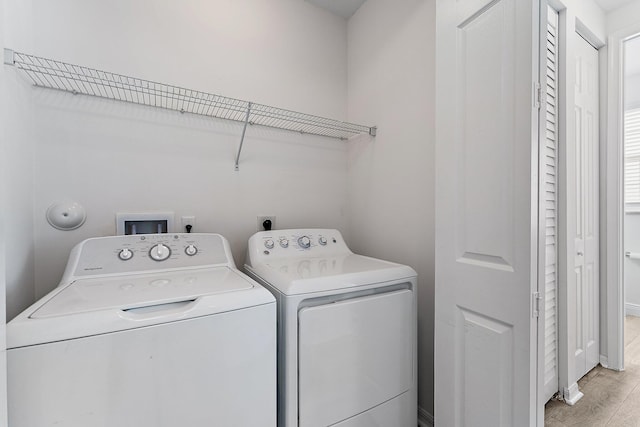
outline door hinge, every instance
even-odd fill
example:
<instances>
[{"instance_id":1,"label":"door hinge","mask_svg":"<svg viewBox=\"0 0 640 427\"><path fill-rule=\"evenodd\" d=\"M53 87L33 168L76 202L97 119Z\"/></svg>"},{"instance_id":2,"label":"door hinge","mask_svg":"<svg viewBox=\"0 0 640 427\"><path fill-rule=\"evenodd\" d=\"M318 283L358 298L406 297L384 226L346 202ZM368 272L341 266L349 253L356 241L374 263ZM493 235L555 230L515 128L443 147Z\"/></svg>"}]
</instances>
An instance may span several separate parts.
<instances>
[{"instance_id":1,"label":"door hinge","mask_svg":"<svg viewBox=\"0 0 640 427\"><path fill-rule=\"evenodd\" d=\"M541 102L542 95L541 90L541 86L539 82L535 82L534 85L534 107L538 109L542 108L541 107Z\"/></svg>"},{"instance_id":2,"label":"door hinge","mask_svg":"<svg viewBox=\"0 0 640 427\"><path fill-rule=\"evenodd\" d=\"M540 292L534 292L532 295L532 317L537 318L539 317L540 311L540 302L542 298Z\"/></svg>"}]
</instances>

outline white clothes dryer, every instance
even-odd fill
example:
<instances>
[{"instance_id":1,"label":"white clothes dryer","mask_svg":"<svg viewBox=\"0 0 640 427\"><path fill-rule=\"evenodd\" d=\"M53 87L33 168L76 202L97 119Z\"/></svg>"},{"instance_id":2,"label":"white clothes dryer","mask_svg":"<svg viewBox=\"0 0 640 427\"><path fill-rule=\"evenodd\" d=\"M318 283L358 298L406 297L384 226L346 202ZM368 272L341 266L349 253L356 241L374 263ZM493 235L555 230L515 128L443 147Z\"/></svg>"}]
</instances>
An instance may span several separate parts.
<instances>
[{"instance_id":1,"label":"white clothes dryer","mask_svg":"<svg viewBox=\"0 0 640 427\"><path fill-rule=\"evenodd\" d=\"M278 304L278 426L283 427L415 427L417 423L416 326L416 272L410 267L355 254L350 251L339 232L331 229L297 229L259 232L249 239L246 272L273 292Z\"/></svg>"},{"instance_id":2,"label":"white clothes dryer","mask_svg":"<svg viewBox=\"0 0 640 427\"><path fill-rule=\"evenodd\" d=\"M226 238L216 234L154 234L97 238L85 240L73 249L60 285L7 324L8 394L9 425L13 427L145 427L276 426L276 303L271 293L236 269Z\"/></svg>"}]
</instances>

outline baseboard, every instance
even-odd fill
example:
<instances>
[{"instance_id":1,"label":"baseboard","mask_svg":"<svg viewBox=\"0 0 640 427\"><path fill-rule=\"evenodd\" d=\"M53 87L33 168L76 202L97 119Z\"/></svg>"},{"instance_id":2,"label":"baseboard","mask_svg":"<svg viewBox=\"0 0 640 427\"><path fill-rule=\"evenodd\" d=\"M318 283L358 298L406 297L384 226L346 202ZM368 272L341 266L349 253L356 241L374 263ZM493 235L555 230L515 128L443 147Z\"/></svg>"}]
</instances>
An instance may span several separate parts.
<instances>
[{"instance_id":1,"label":"baseboard","mask_svg":"<svg viewBox=\"0 0 640 427\"><path fill-rule=\"evenodd\" d=\"M624 368L620 369L621 368L616 368L609 366L608 359L608 357L604 355L600 355L600 363L602 367L608 369L613 370L611 371L622 372L626 370Z\"/></svg>"},{"instance_id":2,"label":"baseboard","mask_svg":"<svg viewBox=\"0 0 640 427\"><path fill-rule=\"evenodd\" d=\"M434 427L434 416L422 408L418 406L418 426L421 427Z\"/></svg>"},{"instance_id":3,"label":"baseboard","mask_svg":"<svg viewBox=\"0 0 640 427\"><path fill-rule=\"evenodd\" d=\"M562 395L563 399L568 405L573 406L585 395L579 390L577 382L571 385L567 388L563 390Z\"/></svg>"},{"instance_id":4,"label":"baseboard","mask_svg":"<svg viewBox=\"0 0 640 427\"><path fill-rule=\"evenodd\" d=\"M604 355L600 355L599 358L600 365L605 368L609 369L608 358L608 357Z\"/></svg>"},{"instance_id":5,"label":"baseboard","mask_svg":"<svg viewBox=\"0 0 640 427\"><path fill-rule=\"evenodd\" d=\"M625 315L629 315L637 317L640 317L640 305L638 304L629 303L625 302Z\"/></svg>"}]
</instances>

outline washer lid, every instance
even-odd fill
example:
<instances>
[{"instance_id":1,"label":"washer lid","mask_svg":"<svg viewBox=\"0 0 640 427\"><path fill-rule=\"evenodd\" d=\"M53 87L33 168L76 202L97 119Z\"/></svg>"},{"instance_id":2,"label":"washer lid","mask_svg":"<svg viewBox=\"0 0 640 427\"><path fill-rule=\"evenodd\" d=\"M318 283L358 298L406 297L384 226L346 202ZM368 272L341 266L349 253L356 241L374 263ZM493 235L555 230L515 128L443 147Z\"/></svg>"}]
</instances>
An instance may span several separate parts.
<instances>
[{"instance_id":1,"label":"washer lid","mask_svg":"<svg viewBox=\"0 0 640 427\"><path fill-rule=\"evenodd\" d=\"M33 319L70 315L112 309L124 311L178 302L186 302L201 296L217 294L250 289L254 287L252 283L226 267L175 271L160 273L105 277L77 280L68 285L29 316Z\"/></svg>"},{"instance_id":2,"label":"washer lid","mask_svg":"<svg viewBox=\"0 0 640 427\"><path fill-rule=\"evenodd\" d=\"M341 256L329 257L301 258L275 258L268 262L256 264L252 266L246 266L247 270L258 276L279 290L286 295L292 295L326 291L373 284L416 277L417 273L410 267L395 263L355 254L346 254Z\"/></svg>"},{"instance_id":3,"label":"washer lid","mask_svg":"<svg viewBox=\"0 0 640 427\"><path fill-rule=\"evenodd\" d=\"M266 305L271 305L275 324L275 299L270 292L234 268L224 267L176 270L143 274L96 277L74 281L68 285L56 288L8 323L6 329L8 349L74 339L198 318L211 315L222 316L226 313L237 310L247 310L248 315Z\"/></svg>"}]
</instances>

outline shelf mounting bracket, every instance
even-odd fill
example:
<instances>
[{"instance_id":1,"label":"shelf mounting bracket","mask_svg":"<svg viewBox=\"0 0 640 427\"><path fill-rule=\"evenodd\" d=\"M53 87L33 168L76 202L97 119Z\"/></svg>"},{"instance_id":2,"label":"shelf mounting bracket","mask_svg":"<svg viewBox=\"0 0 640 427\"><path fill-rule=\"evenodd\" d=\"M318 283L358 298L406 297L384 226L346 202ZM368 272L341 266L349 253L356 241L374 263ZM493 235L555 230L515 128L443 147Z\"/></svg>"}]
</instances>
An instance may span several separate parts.
<instances>
[{"instance_id":1,"label":"shelf mounting bracket","mask_svg":"<svg viewBox=\"0 0 640 427\"><path fill-rule=\"evenodd\" d=\"M235 171L239 171L239 161L242 149L246 131L247 127L249 123L249 119L251 111L252 104L253 103L249 102L247 108L241 139L236 158L235 163Z\"/></svg>"},{"instance_id":2,"label":"shelf mounting bracket","mask_svg":"<svg viewBox=\"0 0 640 427\"><path fill-rule=\"evenodd\" d=\"M14 51L10 49L6 48L4 48L4 64L9 65L15 65L14 55Z\"/></svg>"}]
</instances>

